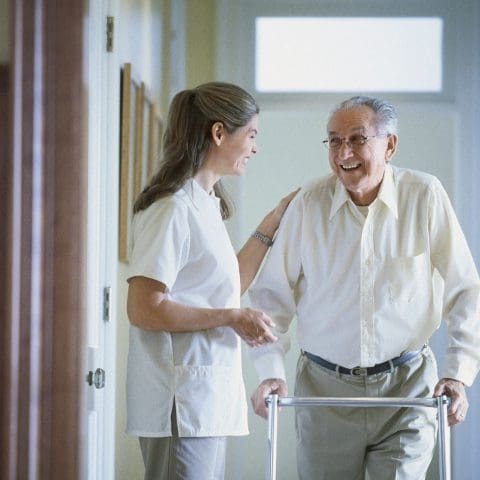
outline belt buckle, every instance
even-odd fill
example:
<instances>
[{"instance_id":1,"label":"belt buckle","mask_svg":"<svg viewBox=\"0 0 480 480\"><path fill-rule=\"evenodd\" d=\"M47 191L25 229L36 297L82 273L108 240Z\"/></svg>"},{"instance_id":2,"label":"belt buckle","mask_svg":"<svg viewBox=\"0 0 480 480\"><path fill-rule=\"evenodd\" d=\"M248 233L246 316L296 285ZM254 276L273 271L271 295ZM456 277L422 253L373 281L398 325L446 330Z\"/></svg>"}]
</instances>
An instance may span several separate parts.
<instances>
[{"instance_id":1,"label":"belt buckle","mask_svg":"<svg viewBox=\"0 0 480 480\"><path fill-rule=\"evenodd\" d=\"M358 376L367 376L367 368L361 367L353 367L355 368L351 369L351 375Z\"/></svg>"}]
</instances>

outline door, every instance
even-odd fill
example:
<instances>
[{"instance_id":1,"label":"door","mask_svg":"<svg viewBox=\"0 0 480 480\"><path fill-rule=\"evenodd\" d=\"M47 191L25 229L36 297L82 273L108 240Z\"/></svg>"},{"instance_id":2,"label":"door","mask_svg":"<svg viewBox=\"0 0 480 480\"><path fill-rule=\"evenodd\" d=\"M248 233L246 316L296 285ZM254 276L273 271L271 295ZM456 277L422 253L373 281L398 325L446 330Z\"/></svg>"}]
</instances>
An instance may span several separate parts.
<instances>
[{"instance_id":1,"label":"door","mask_svg":"<svg viewBox=\"0 0 480 480\"><path fill-rule=\"evenodd\" d=\"M88 197L87 220L87 368L85 379L89 385L87 396L87 444L84 471L88 480L110 480L114 478L115 356L115 323L114 300L116 280L117 222L117 181L111 179L117 178L118 138L117 124L118 110L116 98L118 78L114 73L114 63L107 38L112 31L112 17L108 17L108 2L104 0L90 0L88 6L86 37L86 83L88 107Z\"/></svg>"}]
</instances>

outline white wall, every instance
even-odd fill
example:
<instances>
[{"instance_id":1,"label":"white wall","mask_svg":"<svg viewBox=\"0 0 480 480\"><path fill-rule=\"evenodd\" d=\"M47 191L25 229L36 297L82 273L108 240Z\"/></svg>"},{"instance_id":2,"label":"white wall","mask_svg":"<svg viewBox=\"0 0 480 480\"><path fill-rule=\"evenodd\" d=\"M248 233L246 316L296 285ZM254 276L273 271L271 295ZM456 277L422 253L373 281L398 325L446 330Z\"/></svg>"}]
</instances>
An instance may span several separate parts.
<instances>
[{"instance_id":1,"label":"white wall","mask_svg":"<svg viewBox=\"0 0 480 480\"><path fill-rule=\"evenodd\" d=\"M160 0L118 0L115 7L117 48L118 70L120 76L120 67L125 63L131 63L134 77L144 81L153 100L160 104L160 94L162 86L162 6L164 2ZM129 322L126 315L127 271L127 265L119 262L118 267L117 292L117 346L116 399L115 403L116 415L115 480L138 480L143 479L144 469L137 438L125 435L126 415L125 386L127 353L128 349L128 328Z\"/></svg>"}]
</instances>

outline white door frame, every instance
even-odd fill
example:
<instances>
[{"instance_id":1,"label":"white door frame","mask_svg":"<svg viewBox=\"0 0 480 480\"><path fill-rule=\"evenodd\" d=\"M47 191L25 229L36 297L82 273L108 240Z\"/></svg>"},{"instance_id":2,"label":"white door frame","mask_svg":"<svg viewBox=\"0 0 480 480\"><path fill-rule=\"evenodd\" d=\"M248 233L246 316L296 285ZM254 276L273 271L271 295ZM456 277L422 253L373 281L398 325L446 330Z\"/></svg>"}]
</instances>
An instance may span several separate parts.
<instances>
[{"instance_id":1,"label":"white door frame","mask_svg":"<svg viewBox=\"0 0 480 480\"><path fill-rule=\"evenodd\" d=\"M110 0L91 0L88 4L88 26L86 30L86 77L88 109L88 185L87 230L87 354L88 370L94 372L100 367L105 373L105 387L100 389L90 386L87 396L88 419L87 434L87 458L84 470L88 480L113 480L115 464L115 437L116 321L118 222L118 197L119 79L117 74L115 53L106 52L106 26L107 16L113 16L110 11L112 7ZM104 295L108 288L110 293L107 313Z\"/></svg>"}]
</instances>

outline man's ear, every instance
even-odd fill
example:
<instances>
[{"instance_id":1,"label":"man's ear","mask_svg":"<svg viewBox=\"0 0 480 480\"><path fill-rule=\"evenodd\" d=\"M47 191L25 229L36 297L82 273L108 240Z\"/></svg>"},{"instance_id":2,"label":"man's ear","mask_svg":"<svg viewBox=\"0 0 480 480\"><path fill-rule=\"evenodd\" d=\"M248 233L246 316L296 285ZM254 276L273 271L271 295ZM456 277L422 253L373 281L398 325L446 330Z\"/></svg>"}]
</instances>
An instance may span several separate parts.
<instances>
[{"instance_id":1,"label":"man's ear","mask_svg":"<svg viewBox=\"0 0 480 480\"><path fill-rule=\"evenodd\" d=\"M385 154L385 158L386 162L390 162L396 151L398 139L397 135L391 133L388 137L388 141L386 150Z\"/></svg>"},{"instance_id":2,"label":"man's ear","mask_svg":"<svg viewBox=\"0 0 480 480\"><path fill-rule=\"evenodd\" d=\"M211 130L212 139L217 146L221 144L223 139L225 135L225 131L224 126L222 122L216 122L212 125Z\"/></svg>"}]
</instances>

